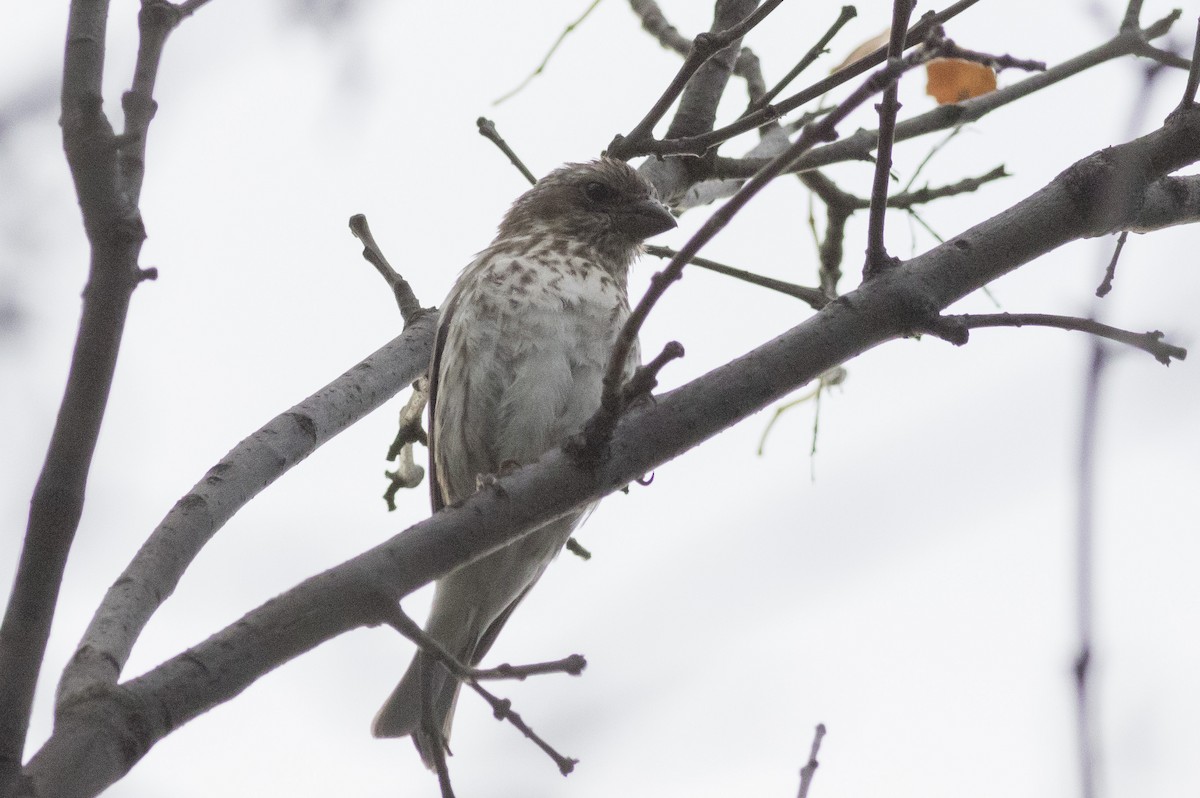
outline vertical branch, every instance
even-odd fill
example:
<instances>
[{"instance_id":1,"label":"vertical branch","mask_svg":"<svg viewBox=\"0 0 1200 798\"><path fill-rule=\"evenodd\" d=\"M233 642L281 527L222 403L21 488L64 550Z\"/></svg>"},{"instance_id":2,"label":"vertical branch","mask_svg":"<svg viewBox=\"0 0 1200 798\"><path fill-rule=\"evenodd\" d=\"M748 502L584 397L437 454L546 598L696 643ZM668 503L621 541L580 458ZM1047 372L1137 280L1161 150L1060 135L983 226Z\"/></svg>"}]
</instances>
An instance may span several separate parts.
<instances>
[{"instance_id":1,"label":"vertical branch","mask_svg":"<svg viewBox=\"0 0 1200 798\"><path fill-rule=\"evenodd\" d=\"M888 257L884 244L884 226L892 161L892 149L894 144L896 119L900 106L898 99L898 83L892 83L883 93L881 103L877 106L880 120L877 154L869 215L867 252L863 273L864 280L871 277L886 265ZM915 2L911 0L894 0L893 17L887 57L890 61L901 57L905 48L908 24Z\"/></svg>"},{"instance_id":2,"label":"vertical branch","mask_svg":"<svg viewBox=\"0 0 1200 798\"><path fill-rule=\"evenodd\" d=\"M1092 597L1093 591L1094 523L1093 510L1096 438L1098 425L1100 384L1105 363L1105 350L1101 341L1093 340L1083 399L1078 469L1076 574L1078 651L1074 667L1076 694L1076 714L1082 798L1095 798L1094 754L1092 742L1093 732L1090 677L1093 627Z\"/></svg>"},{"instance_id":3,"label":"vertical branch","mask_svg":"<svg viewBox=\"0 0 1200 798\"><path fill-rule=\"evenodd\" d=\"M33 492L25 539L0 632L0 795L11 796L17 785L34 693L43 660L66 561L82 512L88 474L109 395L129 303L134 287L147 276L136 264L145 235L137 201L141 186L145 133L155 106L151 94L163 39L180 18L177 8L163 0L146 0L139 21L142 36L133 88L126 96L126 133L117 137L101 107L108 0L72 0L69 13L61 98L63 143L79 202L90 247L89 277L83 293L83 307L67 382L42 470Z\"/></svg>"},{"instance_id":4,"label":"vertical branch","mask_svg":"<svg viewBox=\"0 0 1200 798\"><path fill-rule=\"evenodd\" d=\"M1185 110L1195 103L1198 89L1200 85L1200 20L1198 20L1197 31L1194 41L1193 51L1183 97L1179 106L1179 110Z\"/></svg>"}]
</instances>

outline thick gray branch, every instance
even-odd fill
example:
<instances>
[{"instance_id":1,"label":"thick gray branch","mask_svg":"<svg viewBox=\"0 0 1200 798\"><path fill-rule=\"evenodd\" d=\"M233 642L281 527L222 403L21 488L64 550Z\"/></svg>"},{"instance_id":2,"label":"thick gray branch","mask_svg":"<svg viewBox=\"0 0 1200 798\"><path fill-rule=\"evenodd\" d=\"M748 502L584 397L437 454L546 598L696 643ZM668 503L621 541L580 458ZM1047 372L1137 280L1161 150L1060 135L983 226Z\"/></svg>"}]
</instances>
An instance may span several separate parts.
<instances>
[{"instance_id":1,"label":"thick gray branch","mask_svg":"<svg viewBox=\"0 0 1200 798\"><path fill-rule=\"evenodd\" d=\"M59 704L69 704L75 697L98 685L115 684L134 644L155 610L172 594L182 576L200 550L225 523L251 499L327 441L381 405L426 372L437 316L429 311L419 316L401 335L319 391L276 418L237 445L194 486L165 517L105 596L59 684Z\"/></svg>"}]
</instances>

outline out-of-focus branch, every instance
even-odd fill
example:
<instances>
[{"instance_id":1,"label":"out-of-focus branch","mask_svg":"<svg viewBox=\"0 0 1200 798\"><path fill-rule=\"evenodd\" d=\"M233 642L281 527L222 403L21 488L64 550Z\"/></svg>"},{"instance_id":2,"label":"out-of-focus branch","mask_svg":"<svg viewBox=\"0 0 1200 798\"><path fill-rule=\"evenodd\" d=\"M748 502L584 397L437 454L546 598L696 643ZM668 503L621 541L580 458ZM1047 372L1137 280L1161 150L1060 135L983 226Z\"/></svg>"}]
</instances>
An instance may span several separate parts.
<instances>
[{"instance_id":1,"label":"out-of-focus branch","mask_svg":"<svg viewBox=\"0 0 1200 798\"><path fill-rule=\"evenodd\" d=\"M1076 612L1078 647L1074 665L1076 696L1076 725L1082 798L1094 798L1096 794L1093 733L1091 676L1093 632L1094 502L1095 458L1099 417L1100 386L1106 361L1106 350L1098 339L1092 342L1090 363L1084 386L1080 428L1078 472L1076 535Z\"/></svg>"},{"instance_id":2,"label":"out-of-focus branch","mask_svg":"<svg viewBox=\"0 0 1200 798\"><path fill-rule=\"evenodd\" d=\"M824 724L818 724L815 731L808 761L802 768L800 772L800 783L797 798L807 798L809 789L819 764L817 758L826 730Z\"/></svg>"},{"instance_id":3,"label":"out-of-focus branch","mask_svg":"<svg viewBox=\"0 0 1200 798\"><path fill-rule=\"evenodd\" d=\"M599 4L600 0L593 0L580 16L568 24L556 39L542 60L532 72L515 87L492 102L492 106L498 106L520 92L544 71L550 60L565 40L579 25L583 23Z\"/></svg>"}]
</instances>

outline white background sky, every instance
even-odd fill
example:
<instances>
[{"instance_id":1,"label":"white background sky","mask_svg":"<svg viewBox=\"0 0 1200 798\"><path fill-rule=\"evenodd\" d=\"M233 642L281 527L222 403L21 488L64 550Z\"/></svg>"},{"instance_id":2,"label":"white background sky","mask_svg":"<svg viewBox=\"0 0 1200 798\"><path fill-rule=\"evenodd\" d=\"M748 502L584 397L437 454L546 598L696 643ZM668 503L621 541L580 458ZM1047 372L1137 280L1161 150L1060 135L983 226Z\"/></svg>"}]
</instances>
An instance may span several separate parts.
<instances>
[{"instance_id":1,"label":"white background sky","mask_svg":"<svg viewBox=\"0 0 1200 798\"><path fill-rule=\"evenodd\" d=\"M823 400L815 482L810 476L811 404L788 413L757 458L764 412L658 471L654 485L607 499L580 534L595 559L560 558L503 634L491 661L529 662L584 652L591 663L583 678L550 677L501 689L536 729L581 764L570 778L469 695L459 706L451 767L460 796L793 796L816 722L829 727L812 796L1062 796L1078 792L1073 716L1075 460L1087 341L1081 334L1031 329L977 331L964 349L934 339L895 341L850 362L848 382ZM53 686L101 595L163 515L233 444L373 351L401 327L389 292L360 255L345 220L364 211L388 254L428 305L439 301L525 182L475 130L474 118L487 113L537 174L590 156L639 120L679 63L642 32L624 2L605 0L527 91L497 109L489 102L521 80L585 3L213 2L173 34L160 75L142 206L149 234L142 260L162 276L138 289L35 707L29 755L50 735ZM1096 661L1101 783L1106 795L1197 795L1200 527L1199 380L1193 360L1166 369L1141 352L1116 357L1104 381L1098 493ZM33 486L63 389L87 255L55 119L67 3L20 4L0 33L0 108L26 96L36 111L0 128L0 414L0 581L8 591ZM370 739L368 722L404 668L413 648L387 629L357 630L285 666L158 744L108 795L437 795L409 743ZM326 446L247 507L212 541L147 630L126 672L138 675L302 579L378 543L428 514L424 486L385 513L382 474L398 401ZM947 237L1032 193L1076 159L1126 137L1142 69L1129 59L1052 88L971 126L937 157L921 179L937 185L1005 165L1015 176L923 213ZM810 314L797 302L696 270L670 291L643 333L644 352L678 338L689 352L663 375L666 388L688 380L782 332ZM1130 238L1104 319L1198 347L1196 229ZM948 27L963 46L1059 62L1107 39L1124 9L1118 0L985 0ZM805 190L782 179L706 249L704 255L800 283L816 280ZM1073 243L993 285L1004 310L1087 314L1111 241ZM750 38L770 82L787 70L834 18L840 3L791 1ZM105 108L114 115L132 67L136 2L112 3ZM887 25L890 2L867 0L809 81ZM1154 128L1182 93L1182 72L1160 80L1137 132ZM930 248L933 239L898 215L890 221L888 245L901 257ZM687 35L707 27L711 4L673 1L663 9ZM905 181L935 139L900 145L894 170ZM867 194L869 168L853 164L829 170L845 188ZM904 115L932 107L916 74L903 85ZM865 219L854 219L847 244L847 274L860 264ZM697 211L658 242L679 246L707 215ZM1199 8L1189 1L1174 41L1187 43ZM1147 0L1144 20L1162 17L1172 4ZM973 295L958 309L991 312L991 301ZM744 103L739 85L721 112L730 119ZM637 294L657 263L634 267ZM405 606L422 616L425 593Z\"/></svg>"}]
</instances>

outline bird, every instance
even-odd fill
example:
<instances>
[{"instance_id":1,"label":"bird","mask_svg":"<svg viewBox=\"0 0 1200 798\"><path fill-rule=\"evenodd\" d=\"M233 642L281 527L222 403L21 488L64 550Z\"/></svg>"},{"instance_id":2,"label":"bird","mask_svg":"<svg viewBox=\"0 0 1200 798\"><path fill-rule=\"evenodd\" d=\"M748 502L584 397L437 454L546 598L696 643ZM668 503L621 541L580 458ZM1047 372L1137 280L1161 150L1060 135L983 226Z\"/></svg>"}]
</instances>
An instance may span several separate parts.
<instances>
[{"instance_id":1,"label":"bird","mask_svg":"<svg viewBox=\"0 0 1200 798\"><path fill-rule=\"evenodd\" d=\"M676 227L675 217L658 199L652 184L624 161L605 157L588 162L567 164L549 173L511 204L493 241L461 272L443 304L429 370L429 473L433 512L471 496L484 478L533 462L580 430L600 406L602 381L616 337L630 314L626 276L645 239ZM460 663L472 668L481 661L512 614L594 504L542 526L518 540L438 580L425 632ZM424 763L433 770L435 750L446 751L460 683L440 661L421 649L371 724L375 738L411 737ZM627 380L639 363L636 345L624 365ZM427 696L432 724L423 724L423 702Z\"/></svg>"}]
</instances>

